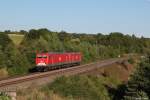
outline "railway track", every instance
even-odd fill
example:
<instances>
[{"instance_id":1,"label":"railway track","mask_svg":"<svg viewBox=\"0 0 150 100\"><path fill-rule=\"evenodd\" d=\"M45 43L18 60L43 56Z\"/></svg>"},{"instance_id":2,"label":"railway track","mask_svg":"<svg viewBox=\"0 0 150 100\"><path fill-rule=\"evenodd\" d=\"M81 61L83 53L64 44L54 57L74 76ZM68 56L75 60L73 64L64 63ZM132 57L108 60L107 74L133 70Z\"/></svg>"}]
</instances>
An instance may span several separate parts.
<instances>
[{"instance_id":1,"label":"railway track","mask_svg":"<svg viewBox=\"0 0 150 100\"><path fill-rule=\"evenodd\" d=\"M42 73L38 73L34 74L26 75L19 77L17 77L0 80L0 91L9 91L25 88L29 88L33 86L38 86L48 83L52 82L52 81L58 77L62 76L65 75L63 76L68 76L84 73L97 68L103 67L119 62L123 62L123 61L128 59L124 58L114 58L116 59L111 59L98 62L87 64L79 66L72 67L63 69L56 70Z\"/></svg>"}]
</instances>

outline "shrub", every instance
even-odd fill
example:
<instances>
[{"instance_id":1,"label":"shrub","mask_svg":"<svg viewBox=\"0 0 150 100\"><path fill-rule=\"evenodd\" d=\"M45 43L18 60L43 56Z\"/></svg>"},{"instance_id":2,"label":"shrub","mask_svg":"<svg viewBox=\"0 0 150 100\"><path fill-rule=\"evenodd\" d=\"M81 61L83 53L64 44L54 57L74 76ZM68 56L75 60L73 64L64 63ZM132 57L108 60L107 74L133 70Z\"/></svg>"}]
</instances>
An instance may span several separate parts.
<instances>
[{"instance_id":1,"label":"shrub","mask_svg":"<svg viewBox=\"0 0 150 100\"><path fill-rule=\"evenodd\" d=\"M83 100L108 100L110 99L109 96L108 92L104 85L103 86L103 81L102 81L96 77L80 76L73 76L71 77L61 77L57 79L51 84L49 85L49 89L53 91L55 92L53 93L57 93L61 95L66 97L70 97L70 96L77 99L77 98Z\"/></svg>"},{"instance_id":2,"label":"shrub","mask_svg":"<svg viewBox=\"0 0 150 100\"><path fill-rule=\"evenodd\" d=\"M2 91L0 94L0 100L11 100L11 97L10 97L4 93Z\"/></svg>"}]
</instances>

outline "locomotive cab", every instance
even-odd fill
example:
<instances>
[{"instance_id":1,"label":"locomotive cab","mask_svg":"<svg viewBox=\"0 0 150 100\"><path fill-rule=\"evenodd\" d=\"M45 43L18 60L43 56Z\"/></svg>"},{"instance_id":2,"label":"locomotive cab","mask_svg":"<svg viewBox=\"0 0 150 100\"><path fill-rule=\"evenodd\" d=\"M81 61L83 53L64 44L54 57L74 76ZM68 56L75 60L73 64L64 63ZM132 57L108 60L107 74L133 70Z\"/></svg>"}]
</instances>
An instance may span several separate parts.
<instances>
[{"instance_id":1,"label":"locomotive cab","mask_svg":"<svg viewBox=\"0 0 150 100\"><path fill-rule=\"evenodd\" d=\"M38 54L36 57L36 66L47 66L48 62L48 56L44 54Z\"/></svg>"}]
</instances>

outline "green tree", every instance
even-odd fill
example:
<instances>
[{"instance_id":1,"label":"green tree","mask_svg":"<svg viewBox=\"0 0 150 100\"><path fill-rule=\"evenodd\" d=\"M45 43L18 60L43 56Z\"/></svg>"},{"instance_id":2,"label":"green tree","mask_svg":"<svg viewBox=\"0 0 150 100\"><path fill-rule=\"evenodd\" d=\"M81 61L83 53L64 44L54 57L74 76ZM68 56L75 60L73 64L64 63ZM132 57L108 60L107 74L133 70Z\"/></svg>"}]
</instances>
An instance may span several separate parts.
<instances>
[{"instance_id":1,"label":"green tree","mask_svg":"<svg viewBox=\"0 0 150 100\"><path fill-rule=\"evenodd\" d=\"M137 97L141 95L144 96L141 94L146 93L150 98L150 85L149 87L150 81L150 73L149 75L150 67L150 60L148 59L144 59L139 65L134 73L131 77L127 85L127 90L126 88L125 96L123 97L128 98Z\"/></svg>"}]
</instances>

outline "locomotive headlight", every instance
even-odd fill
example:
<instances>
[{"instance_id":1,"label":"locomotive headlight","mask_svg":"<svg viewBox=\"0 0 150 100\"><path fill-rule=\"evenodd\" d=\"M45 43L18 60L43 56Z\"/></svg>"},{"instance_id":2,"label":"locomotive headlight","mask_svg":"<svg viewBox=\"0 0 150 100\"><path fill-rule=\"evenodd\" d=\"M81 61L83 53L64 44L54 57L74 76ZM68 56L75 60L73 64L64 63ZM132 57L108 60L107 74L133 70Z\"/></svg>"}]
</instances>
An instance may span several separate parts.
<instances>
[{"instance_id":1,"label":"locomotive headlight","mask_svg":"<svg viewBox=\"0 0 150 100\"><path fill-rule=\"evenodd\" d=\"M42 62L41 62L36 65L38 66L46 66L46 63Z\"/></svg>"}]
</instances>

